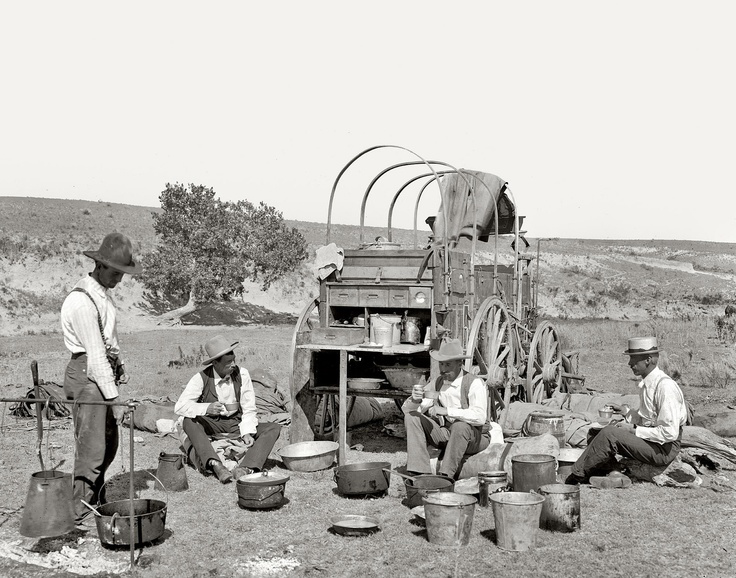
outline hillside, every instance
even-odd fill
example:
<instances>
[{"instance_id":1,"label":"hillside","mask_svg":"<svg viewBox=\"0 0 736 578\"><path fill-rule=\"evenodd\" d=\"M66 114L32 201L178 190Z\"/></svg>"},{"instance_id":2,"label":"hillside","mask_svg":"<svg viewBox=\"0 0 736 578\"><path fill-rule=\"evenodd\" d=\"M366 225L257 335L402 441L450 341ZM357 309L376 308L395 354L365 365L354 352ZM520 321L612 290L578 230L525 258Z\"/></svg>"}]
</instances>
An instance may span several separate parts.
<instances>
[{"instance_id":1,"label":"hillside","mask_svg":"<svg viewBox=\"0 0 736 578\"><path fill-rule=\"evenodd\" d=\"M539 243L539 258L537 262L538 241L530 236L531 267L539 274L539 304L541 316L563 318L647 319L654 317L691 319L699 315L722 313L725 304L736 299L736 244L689 241L543 239ZM0 334L7 335L58 331L58 311L65 295L80 276L91 269L91 261L82 255L83 250L96 249L104 235L116 229L132 237L138 252L150 250L156 244L151 215L156 209L114 203L13 197L0 197ZM290 322L309 298L317 294L317 284L310 262L263 293L256 284L246 285L242 303L229 310L235 323ZM151 315L159 311L144 300L142 285L127 276L115 292L124 331L156 327ZM322 223L287 221L302 232L310 245L311 253L325 242L326 225ZM334 225L331 240L346 248L356 248L359 242L359 226ZM393 239L406 247L413 247L413 231L395 230ZM213 306L218 313L209 321L201 315L188 321L200 324L222 321L223 311ZM385 229L365 228L364 242L386 233ZM492 246L479 249L479 261L492 259ZM509 258L508 239L501 239L501 261ZM427 241L428 229L418 233L419 244Z\"/></svg>"}]
</instances>

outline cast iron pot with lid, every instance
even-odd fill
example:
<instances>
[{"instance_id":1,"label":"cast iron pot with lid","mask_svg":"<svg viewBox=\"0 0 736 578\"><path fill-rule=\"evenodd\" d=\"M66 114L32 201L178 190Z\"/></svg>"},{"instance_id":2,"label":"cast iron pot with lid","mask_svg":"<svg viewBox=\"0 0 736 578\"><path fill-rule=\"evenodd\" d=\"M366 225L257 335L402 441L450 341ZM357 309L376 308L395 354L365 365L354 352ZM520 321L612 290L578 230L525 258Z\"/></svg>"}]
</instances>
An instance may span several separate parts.
<instances>
[{"instance_id":1,"label":"cast iron pot with lid","mask_svg":"<svg viewBox=\"0 0 736 578\"><path fill-rule=\"evenodd\" d=\"M336 467L334 471L334 478L339 492L344 495L357 495L376 494L384 492L388 489L390 481L390 472L384 471L391 468L390 462L364 462L360 463L350 464Z\"/></svg>"},{"instance_id":2,"label":"cast iron pot with lid","mask_svg":"<svg viewBox=\"0 0 736 578\"><path fill-rule=\"evenodd\" d=\"M248 509L263 509L280 507L283 503L286 482L291 478L277 473L267 472L256 472L242 476L237 480L236 485L238 496L238 503L240 507Z\"/></svg>"}]
</instances>

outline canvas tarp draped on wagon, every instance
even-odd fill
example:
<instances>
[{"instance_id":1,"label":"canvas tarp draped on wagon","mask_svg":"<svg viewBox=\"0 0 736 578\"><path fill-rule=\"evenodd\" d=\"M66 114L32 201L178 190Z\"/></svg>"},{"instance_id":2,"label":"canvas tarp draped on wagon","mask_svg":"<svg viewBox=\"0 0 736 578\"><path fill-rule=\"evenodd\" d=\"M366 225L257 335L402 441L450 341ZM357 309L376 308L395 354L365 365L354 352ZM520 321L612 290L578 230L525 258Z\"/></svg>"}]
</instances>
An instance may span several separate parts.
<instances>
[{"instance_id":1,"label":"canvas tarp draped on wagon","mask_svg":"<svg viewBox=\"0 0 736 578\"><path fill-rule=\"evenodd\" d=\"M510 234L514 232L514 222L516 215L516 208L506 181L490 173L461 169L456 173L445 175L440 183L442 191L442 202L433 229L436 243L443 243L446 236L449 246L455 246L461 237L472 239L475 228L479 240L486 241L496 228L496 208L498 212L498 234Z\"/></svg>"}]
</instances>

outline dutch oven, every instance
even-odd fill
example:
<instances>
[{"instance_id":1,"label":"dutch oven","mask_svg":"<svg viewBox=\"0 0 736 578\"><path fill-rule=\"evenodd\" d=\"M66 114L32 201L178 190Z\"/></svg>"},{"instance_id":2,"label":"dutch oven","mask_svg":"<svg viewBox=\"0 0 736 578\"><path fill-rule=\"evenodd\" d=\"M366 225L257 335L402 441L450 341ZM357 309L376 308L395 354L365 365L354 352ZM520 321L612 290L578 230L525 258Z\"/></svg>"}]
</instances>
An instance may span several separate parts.
<instances>
[{"instance_id":1,"label":"dutch oven","mask_svg":"<svg viewBox=\"0 0 736 578\"><path fill-rule=\"evenodd\" d=\"M390 481L390 473L383 470L390 469L391 465L389 462L364 462L339 466L334 471L334 478L339 492L344 495L355 495L376 494L384 492L388 489Z\"/></svg>"}]
</instances>

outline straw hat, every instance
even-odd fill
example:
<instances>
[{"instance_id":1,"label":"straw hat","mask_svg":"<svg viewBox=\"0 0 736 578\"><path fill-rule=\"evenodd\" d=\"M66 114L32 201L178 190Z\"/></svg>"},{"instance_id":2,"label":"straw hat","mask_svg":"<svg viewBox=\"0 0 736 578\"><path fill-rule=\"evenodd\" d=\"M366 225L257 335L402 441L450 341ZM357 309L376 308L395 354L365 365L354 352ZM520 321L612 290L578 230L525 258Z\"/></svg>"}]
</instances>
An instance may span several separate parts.
<instances>
[{"instance_id":1,"label":"straw hat","mask_svg":"<svg viewBox=\"0 0 736 578\"><path fill-rule=\"evenodd\" d=\"M435 351L430 351L430 356L434 359L441 362L446 361L466 359L472 356L468 355L465 355L461 344L457 338L443 342L440 346L439 350Z\"/></svg>"},{"instance_id":2,"label":"straw hat","mask_svg":"<svg viewBox=\"0 0 736 578\"><path fill-rule=\"evenodd\" d=\"M657 353L659 352L658 347L657 338L652 336L646 337L636 337L628 339L628 349L622 353L630 356L637 355L641 355Z\"/></svg>"},{"instance_id":3,"label":"straw hat","mask_svg":"<svg viewBox=\"0 0 736 578\"><path fill-rule=\"evenodd\" d=\"M223 336L217 335L208 340L205 345L206 352L210 357L203 361L203 365L207 365L213 362L213 361L234 350L239 343L238 341L232 343Z\"/></svg>"},{"instance_id":4,"label":"straw hat","mask_svg":"<svg viewBox=\"0 0 736 578\"><path fill-rule=\"evenodd\" d=\"M103 240L99 250L95 251L83 251L84 255L120 272L131 275L140 273L142 270L141 264L136 264L132 257L132 245L130 240L124 235L120 233L109 233Z\"/></svg>"}]
</instances>

